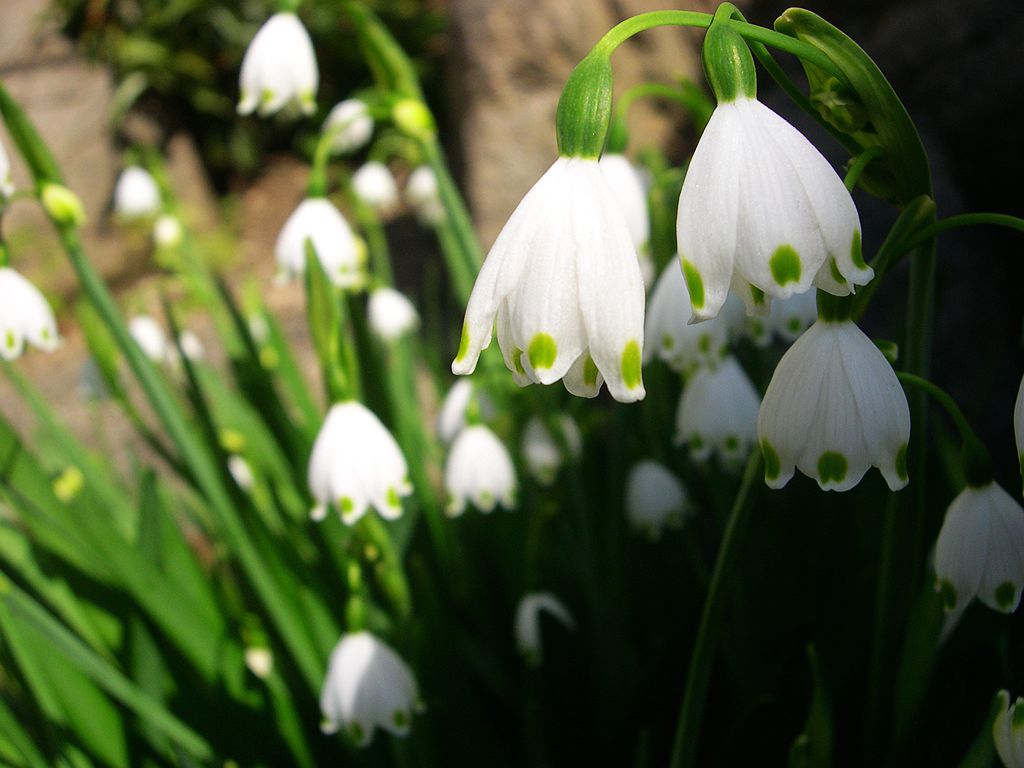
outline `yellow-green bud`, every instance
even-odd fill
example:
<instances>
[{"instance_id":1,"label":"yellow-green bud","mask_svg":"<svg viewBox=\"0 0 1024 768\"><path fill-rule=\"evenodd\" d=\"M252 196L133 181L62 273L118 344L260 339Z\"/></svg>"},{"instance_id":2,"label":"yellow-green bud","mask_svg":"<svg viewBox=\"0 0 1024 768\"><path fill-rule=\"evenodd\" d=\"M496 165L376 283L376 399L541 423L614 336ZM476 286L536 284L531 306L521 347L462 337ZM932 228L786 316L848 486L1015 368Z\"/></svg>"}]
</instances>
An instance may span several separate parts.
<instances>
[{"instance_id":1,"label":"yellow-green bud","mask_svg":"<svg viewBox=\"0 0 1024 768\"><path fill-rule=\"evenodd\" d=\"M77 467L72 465L66 468L64 472L54 480L52 486L55 494L59 500L65 503L69 503L75 499L84 487L84 476L81 470Z\"/></svg>"},{"instance_id":2,"label":"yellow-green bud","mask_svg":"<svg viewBox=\"0 0 1024 768\"><path fill-rule=\"evenodd\" d=\"M408 135L418 139L430 139L436 134L436 123L432 114L428 107L420 99L406 98L396 102L392 110L392 118L396 126L402 131Z\"/></svg>"},{"instance_id":3,"label":"yellow-green bud","mask_svg":"<svg viewBox=\"0 0 1024 768\"><path fill-rule=\"evenodd\" d=\"M84 209L78 196L66 187L60 184L50 182L44 184L40 192L41 203L49 216L58 223L66 225L78 225L83 224L86 218Z\"/></svg>"}]
</instances>

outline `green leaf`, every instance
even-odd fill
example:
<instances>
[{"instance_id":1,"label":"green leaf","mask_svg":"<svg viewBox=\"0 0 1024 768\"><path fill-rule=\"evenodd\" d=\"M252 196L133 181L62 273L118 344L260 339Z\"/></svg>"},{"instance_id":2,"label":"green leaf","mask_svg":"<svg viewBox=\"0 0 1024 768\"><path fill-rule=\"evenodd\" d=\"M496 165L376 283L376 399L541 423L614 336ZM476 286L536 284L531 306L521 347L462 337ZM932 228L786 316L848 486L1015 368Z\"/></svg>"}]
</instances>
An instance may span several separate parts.
<instances>
[{"instance_id":1,"label":"green leaf","mask_svg":"<svg viewBox=\"0 0 1024 768\"><path fill-rule=\"evenodd\" d=\"M831 702L814 645L807 646L808 660L812 677L812 696L808 714L803 731L794 741L789 754L789 768L828 768L832 763L832 755L834 736L834 729Z\"/></svg>"}]
</instances>

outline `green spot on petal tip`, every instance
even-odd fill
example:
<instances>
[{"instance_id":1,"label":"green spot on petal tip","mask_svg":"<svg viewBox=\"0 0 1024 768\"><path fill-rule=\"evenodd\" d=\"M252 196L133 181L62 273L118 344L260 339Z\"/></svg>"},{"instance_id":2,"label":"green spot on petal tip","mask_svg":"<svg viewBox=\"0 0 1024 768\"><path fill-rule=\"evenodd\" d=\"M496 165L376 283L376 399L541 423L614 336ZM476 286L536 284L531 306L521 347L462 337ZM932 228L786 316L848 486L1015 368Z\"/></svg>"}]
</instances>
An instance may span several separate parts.
<instances>
[{"instance_id":1,"label":"green spot on petal tip","mask_svg":"<svg viewBox=\"0 0 1024 768\"><path fill-rule=\"evenodd\" d=\"M704 307L705 299L703 281L700 273L692 262L681 258L681 264L691 303L693 307L698 309Z\"/></svg>"},{"instance_id":2,"label":"green spot on petal tip","mask_svg":"<svg viewBox=\"0 0 1024 768\"><path fill-rule=\"evenodd\" d=\"M516 373L524 376L526 373L525 369L522 363L522 357L523 351L518 349L514 349L511 357L512 357L513 362Z\"/></svg>"},{"instance_id":3,"label":"green spot on petal tip","mask_svg":"<svg viewBox=\"0 0 1024 768\"><path fill-rule=\"evenodd\" d=\"M835 281L840 284L846 284L846 279L839 270L837 262L834 257L830 256L828 260L830 274Z\"/></svg>"},{"instance_id":4,"label":"green spot on petal tip","mask_svg":"<svg viewBox=\"0 0 1024 768\"><path fill-rule=\"evenodd\" d=\"M621 368L622 377L625 384L629 389L635 389L641 385L641 356L639 344L636 340L631 340L626 345L622 353Z\"/></svg>"},{"instance_id":5,"label":"green spot on petal tip","mask_svg":"<svg viewBox=\"0 0 1024 768\"><path fill-rule=\"evenodd\" d=\"M799 282L802 269L799 255L791 245L781 245L772 255L769 260L769 266L774 279L780 286L792 283Z\"/></svg>"},{"instance_id":6,"label":"green spot on petal tip","mask_svg":"<svg viewBox=\"0 0 1024 768\"><path fill-rule=\"evenodd\" d=\"M470 335L467 326L464 324L456 357L456 362L461 362L465 357L468 352L470 344Z\"/></svg>"},{"instance_id":7,"label":"green spot on petal tip","mask_svg":"<svg viewBox=\"0 0 1024 768\"><path fill-rule=\"evenodd\" d=\"M997 605L1005 612L1009 611L1012 608L1016 594L1016 590L1011 582L1007 581L1000 584L996 589L994 594Z\"/></svg>"},{"instance_id":8,"label":"green spot on petal tip","mask_svg":"<svg viewBox=\"0 0 1024 768\"><path fill-rule=\"evenodd\" d=\"M750 285L751 298L754 304L759 306L764 304L765 299L765 295L764 291L754 285Z\"/></svg>"},{"instance_id":9,"label":"green spot on petal tip","mask_svg":"<svg viewBox=\"0 0 1024 768\"><path fill-rule=\"evenodd\" d=\"M850 257L854 264L860 269L867 269L868 266L864 259L862 249L861 234L859 230L855 230L851 243Z\"/></svg>"},{"instance_id":10,"label":"green spot on petal tip","mask_svg":"<svg viewBox=\"0 0 1024 768\"><path fill-rule=\"evenodd\" d=\"M598 369L592 357L588 353L584 364L583 378L586 386L591 387L596 386L598 374Z\"/></svg>"},{"instance_id":11,"label":"green spot on petal tip","mask_svg":"<svg viewBox=\"0 0 1024 768\"><path fill-rule=\"evenodd\" d=\"M957 599L956 589L950 581L946 580L941 580L937 586L945 611L950 612L956 607Z\"/></svg>"},{"instance_id":12,"label":"green spot on petal tip","mask_svg":"<svg viewBox=\"0 0 1024 768\"><path fill-rule=\"evenodd\" d=\"M354 509L354 502L351 498L346 496L340 498L338 503L340 508L343 513L351 513Z\"/></svg>"},{"instance_id":13,"label":"green spot on petal tip","mask_svg":"<svg viewBox=\"0 0 1024 768\"><path fill-rule=\"evenodd\" d=\"M765 470L765 480L772 481L779 477L781 469L781 463L777 453L771 444L767 441L761 441L761 448L764 460Z\"/></svg>"},{"instance_id":14,"label":"green spot on petal tip","mask_svg":"<svg viewBox=\"0 0 1024 768\"><path fill-rule=\"evenodd\" d=\"M827 451L821 454L818 464L818 471L820 482L827 485L830 482L841 483L846 477L848 465L846 458L840 453L831 451Z\"/></svg>"},{"instance_id":15,"label":"green spot on petal tip","mask_svg":"<svg viewBox=\"0 0 1024 768\"><path fill-rule=\"evenodd\" d=\"M895 469L897 476L901 481L906 482L908 478L907 451L908 449L907 445L903 445L897 453L895 461Z\"/></svg>"},{"instance_id":16,"label":"green spot on petal tip","mask_svg":"<svg viewBox=\"0 0 1024 768\"><path fill-rule=\"evenodd\" d=\"M537 333L531 340L528 347L527 354L530 364L535 370L544 369L548 369L552 367L557 357L557 344L551 335L544 333Z\"/></svg>"}]
</instances>

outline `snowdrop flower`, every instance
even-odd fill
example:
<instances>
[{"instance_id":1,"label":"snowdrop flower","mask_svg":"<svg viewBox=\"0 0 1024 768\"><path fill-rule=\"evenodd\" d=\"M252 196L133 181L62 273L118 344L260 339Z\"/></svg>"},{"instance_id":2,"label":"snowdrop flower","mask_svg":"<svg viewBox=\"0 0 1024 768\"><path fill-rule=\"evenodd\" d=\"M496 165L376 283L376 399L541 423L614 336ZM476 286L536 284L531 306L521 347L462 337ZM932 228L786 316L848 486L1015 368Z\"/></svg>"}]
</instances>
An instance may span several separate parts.
<instances>
[{"instance_id":1,"label":"snowdrop flower","mask_svg":"<svg viewBox=\"0 0 1024 768\"><path fill-rule=\"evenodd\" d=\"M240 70L240 99L237 109L239 114L245 115L257 110L261 116L272 115L294 101L305 114L311 114L316 108L315 97L319 81L317 64L311 40L303 24L295 14L282 12L272 15L256 34L245 53Z\"/></svg>"},{"instance_id":2,"label":"snowdrop flower","mask_svg":"<svg viewBox=\"0 0 1024 768\"><path fill-rule=\"evenodd\" d=\"M157 218L154 223L152 236L157 247L163 249L170 248L174 248L181 244L184 234L183 226L178 218L171 214L163 214Z\"/></svg>"},{"instance_id":3,"label":"snowdrop flower","mask_svg":"<svg viewBox=\"0 0 1024 768\"><path fill-rule=\"evenodd\" d=\"M300 275L305 272L306 258L305 246L307 239L311 240L324 272L335 285L345 288L360 288L365 280L364 270L366 255L364 250L341 213L327 199L317 197L304 199L287 220L278 237L275 248L276 260L283 273L289 276Z\"/></svg>"},{"instance_id":4,"label":"snowdrop flower","mask_svg":"<svg viewBox=\"0 0 1024 768\"><path fill-rule=\"evenodd\" d=\"M401 292L389 287L383 287L372 290L368 302L368 318L371 329L378 337L388 342L395 341L406 334L415 331L419 326L419 316L412 302Z\"/></svg>"},{"instance_id":5,"label":"snowdrop flower","mask_svg":"<svg viewBox=\"0 0 1024 768\"><path fill-rule=\"evenodd\" d=\"M2 266L0 270L0 356L5 360L12 360L20 356L27 342L44 351L53 351L59 344L56 322L52 309L40 291L19 273L10 267Z\"/></svg>"},{"instance_id":6,"label":"snowdrop flower","mask_svg":"<svg viewBox=\"0 0 1024 768\"><path fill-rule=\"evenodd\" d=\"M421 709L417 684L409 667L391 647L367 631L344 634L331 654L319 704L323 716L322 731L333 734L343 727L360 747L371 743L375 728L379 727L398 737L409 734L413 712Z\"/></svg>"},{"instance_id":7,"label":"snowdrop flower","mask_svg":"<svg viewBox=\"0 0 1024 768\"><path fill-rule=\"evenodd\" d=\"M398 188L393 175L388 167L382 163L375 161L371 161L366 163L356 171L352 178L353 187L359 198L372 207L378 210L386 210L395 206L399 198Z\"/></svg>"},{"instance_id":8,"label":"snowdrop flower","mask_svg":"<svg viewBox=\"0 0 1024 768\"><path fill-rule=\"evenodd\" d=\"M437 224L445 219L446 213L439 194L437 178L432 168L426 165L421 165L411 172L406 182L405 195L406 200L413 209L420 221L426 224Z\"/></svg>"},{"instance_id":9,"label":"snowdrop flower","mask_svg":"<svg viewBox=\"0 0 1024 768\"><path fill-rule=\"evenodd\" d=\"M625 492L625 502L627 517L633 528L645 532L651 540L659 539L664 527L678 527L690 511L688 498L681 481L669 470L657 461L646 459L634 463L627 478Z\"/></svg>"},{"instance_id":10,"label":"snowdrop flower","mask_svg":"<svg viewBox=\"0 0 1024 768\"><path fill-rule=\"evenodd\" d=\"M1024 584L1024 512L1019 503L997 484L991 480L979 487L967 486L950 504L936 542L934 566L937 578L936 588L941 592L947 611L959 612L975 597L994 610L1011 613L1017 609Z\"/></svg>"},{"instance_id":11,"label":"snowdrop flower","mask_svg":"<svg viewBox=\"0 0 1024 768\"><path fill-rule=\"evenodd\" d=\"M445 486L450 498L447 514L454 517L462 514L469 501L482 512L489 513L499 504L509 510L514 507L517 488L517 482L513 463L505 446L488 427L481 425L470 425L461 430L452 444L445 470Z\"/></svg>"},{"instance_id":12,"label":"snowdrop flower","mask_svg":"<svg viewBox=\"0 0 1024 768\"><path fill-rule=\"evenodd\" d=\"M247 461L240 455L234 454L228 458L227 465L229 472L233 479L240 489L247 492L252 489L254 482L254 476L251 468Z\"/></svg>"},{"instance_id":13,"label":"snowdrop flower","mask_svg":"<svg viewBox=\"0 0 1024 768\"><path fill-rule=\"evenodd\" d=\"M1013 418L1016 444L1022 479L1024 479L1024 378L1022 378L1015 405Z\"/></svg>"},{"instance_id":14,"label":"snowdrop flower","mask_svg":"<svg viewBox=\"0 0 1024 768\"><path fill-rule=\"evenodd\" d=\"M550 592L536 592L524 595L518 604L515 616L514 631L517 646L521 655L525 656L530 664L539 664L542 658L542 647L540 627L540 620L543 613L547 613L558 620L565 627L570 630L576 627L572 616L564 605Z\"/></svg>"},{"instance_id":15,"label":"snowdrop flower","mask_svg":"<svg viewBox=\"0 0 1024 768\"><path fill-rule=\"evenodd\" d=\"M737 464L747 456L756 440L757 418L761 400L755 387L734 357L729 356L716 366L699 368L685 385L676 414L676 444L688 443L691 456L698 461L707 460L713 451L727 464Z\"/></svg>"},{"instance_id":16,"label":"snowdrop flower","mask_svg":"<svg viewBox=\"0 0 1024 768\"><path fill-rule=\"evenodd\" d=\"M154 318L148 315L136 315L129 320L128 326L130 334L145 355L151 360L160 364L168 363L171 357L170 343L162 328Z\"/></svg>"},{"instance_id":17,"label":"snowdrop flower","mask_svg":"<svg viewBox=\"0 0 1024 768\"><path fill-rule=\"evenodd\" d=\"M451 442L459 431L466 425L467 413L471 408L475 409L476 416L482 420L490 418L493 414L493 405L484 392L478 391L470 379L458 379L443 400L438 416L437 431L439 440L443 443L447 444Z\"/></svg>"},{"instance_id":18,"label":"snowdrop flower","mask_svg":"<svg viewBox=\"0 0 1024 768\"><path fill-rule=\"evenodd\" d=\"M205 358L205 349L203 344L196 334L191 331L186 329L180 333L178 340L178 344L184 356L191 361L198 361Z\"/></svg>"},{"instance_id":19,"label":"snowdrop flower","mask_svg":"<svg viewBox=\"0 0 1024 768\"><path fill-rule=\"evenodd\" d=\"M736 327L746 321L740 299L730 297L721 313L713 319L698 323L690 323L693 316L686 284L678 264L673 261L666 265L652 293L645 324L644 359L645 364L657 356L678 372L687 373L701 365L714 365L725 356Z\"/></svg>"},{"instance_id":20,"label":"snowdrop flower","mask_svg":"<svg viewBox=\"0 0 1024 768\"><path fill-rule=\"evenodd\" d=\"M396 441L376 416L363 405L355 401L348 401L332 406L315 441L309 463L308 480L311 493L317 503L310 516L317 521L325 518L329 504L335 506L346 524L351 525L360 519L371 504L384 519L394 520L402 515L401 497L411 493L406 461Z\"/></svg>"},{"instance_id":21,"label":"snowdrop flower","mask_svg":"<svg viewBox=\"0 0 1024 768\"><path fill-rule=\"evenodd\" d=\"M322 131L331 134L332 150L337 154L347 154L355 152L367 144L372 136L374 128L374 120L370 115L367 106L362 100L351 98L342 101L333 107L325 120Z\"/></svg>"},{"instance_id":22,"label":"snowdrop flower","mask_svg":"<svg viewBox=\"0 0 1024 768\"><path fill-rule=\"evenodd\" d=\"M638 257L645 286L651 286L654 275L654 262L649 253L650 223L646 185L637 168L624 155L616 153L603 154L599 161L600 166L612 190L619 202L627 223Z\"/></svg>"},{"instance_id":23,"label":"snowdrop flower","mask_svg":"<svg viewBox=\"0 0 1024 768\"><path fill-rule=\"evenodd\" d=\"M541 485L550 485L554 480L566 457L562 446L551 433L541 418L533 416L528 421L524 429L521 440L521 448L524 459L531 474ZM568 450L570 459L576 459L582 454L582 437L574 420L568 414L560 414L558 420L565 446Z\"/></svg>"},{"instance_id":24,"label":"snowdrop flower","mask_svg":"<svg viewBox=\"0 0 1024 768\"><path fill-rule=\"evenodd\" d=\"M757 347L764 347L770 344L775 334L790 344L794 341L811 325L816 321L818 316L816 291L810 290L801 294L796 294L786 299L772 301L768 317L753 316L746 318L745 331Z\"/></svg>"},{"instance_id":25,"label":"snowdrop flower","mask_svg":"<svg viewBox=\"0 0 1024 768\"><path fill-rule=\"evenodd\" d=\"M850 320L836 321L818 320L783 354L765 394L758 421L758 434L765 461L765 479L770 488L782 488L794 474L794 468L815 479L823 490L844 491L856 486L871 465L878 467L891 490L898 490L907 484L906 451L911 425L906 397L888 361L871 340Z\"/></svg>"},{"instance_id":26,"label":"snowdrop flower","mask_svg":"<svg viewBox=\"0 0 1024 768\"><path fill-rule=\"evenodd\" d=\"M2 142L0 142L0 201L10 197L14 194L15 190L11 173L11 168L10 161Z\"/></svg>"},{"instance_id":27,"label":"snowdrop flower","mask_svg":"<svg viewBox=\"0 0 1024 768\"><path fill-rule=\"evenodd\" d=\"M482 349L489 345L496 320L499 344L506 364L518 384L536 383L550 384L561 379L572 394L595 397L604 381L615 399L626 403L644 398L641 369L645 293L636 254L625 217L596 160L579 157L560 157L525 196L505 225L479 273L468 304L459 351L451 369L457 374L472 374Z\"/></svg>"},{"instance_id":28,"label":"snowdrop flower","mask_svg":"<svg viewBox=\"0 0 1024 768\"><path fill-rule=\"evenodd\" d=\"M1019 697L1011 706L1009 691L1001 690L998 695L1000 704L999 711L993 723L992 733L996 751L1005 768L1024 768L1024 698Z\"/></svg>"},{"instance_id":29,"label":"snowdrop flower","mask_svg":"<svg viewBox=\"0 0 1024 768\"><path fill-rule=\"evenodd\" d=\"M161 194L158 186L152 175L145 169L139 166L129 166L122 171L117 181L114 192L114 211L126 219L142 218L155 215L160 212L162 205Z\"/></svg>"}]
</instances>

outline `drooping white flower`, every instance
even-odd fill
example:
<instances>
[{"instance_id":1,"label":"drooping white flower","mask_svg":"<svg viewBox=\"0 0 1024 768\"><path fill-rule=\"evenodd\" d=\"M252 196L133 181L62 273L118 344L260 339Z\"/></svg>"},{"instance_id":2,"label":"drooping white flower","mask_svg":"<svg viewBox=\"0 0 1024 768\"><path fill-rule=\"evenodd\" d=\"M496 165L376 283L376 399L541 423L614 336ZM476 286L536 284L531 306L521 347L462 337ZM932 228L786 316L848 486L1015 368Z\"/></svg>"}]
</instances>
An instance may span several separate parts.
<instances>
[{"instance_id":1,"label":"drooping white flower","mask_svg":"<svg viewBox=\"0 0 1024 768\"><path fill-rule=\"evenodd\" d=\"M180 333L178 340L178 344L182 352L187 359L191 361L198 361L205 358L205 347L197 335L190 330L186 329Z\"/></svg>"},{"instance_id":2,"label":"drooping white flower","mask_svg":"<svg viewBox=\"0 0 1024 768\"><path fill-rule=\"evenodd\" d=\"M448 444L465 425L467 420L467 412L471 407L476 409L476 416L482 420L490 418L493 414L493 405L484 392L477 389L470 379L461 378L457 380L443 400L438 416L437 429L438 437L442 443Z\"/></svg>"},{"instance_id":3,"label":"drooping white flower","mask_svg":"<svg viewBox=\"0 0 1024 768\"><path fill-rule=\"evenodd\" d=\"M272 15L258 31L245 52L240 71L240 98L237 109L240 114L249 114L256 110L262 116L272 115L293 102L306 114L311 114L316 108L315 99L319 81L319 74L313 46L305 27L295 14L283 12Z\"/></svg>"},{"instance_id":4,"label":"drooping white flower","mask_svg":"<svg viewBox=\"0 0 1024 768\"><path fill-rule=\"evenodd\" d=\"M160 364L168 363L171 358L171 344L160 324L152 317L148 315L136 315L129 320L128 327L131 335L144 354L151 360Z\"/></svg>"},{"instance_id":5,"label":"drooping white flower","mask_svg":"<svg viewBox=\"0 0 1024 768\"><path fill-rule=\"evenodd\" d=\"M365 203L378 210L386 210L395 206L400 198L396 182L389 168L382 163L375 161L369 161L357 170L351 179L355 192Z\"/></svg>"},{"instance_id":6,"label":"drooping white flower","mask_svg":"<svg viewBox=\"0 0 1024 768\"><path fill-rule=\"evenodd\" d=\"M794 468L815 479L823 490L845 491L855 486L872 465L877 466L892 491L907 484L906 449L910 431L910 415L905 395L886 357L852 321L817 321L783 354L765 394L758 421L758 435L765 461L765 479L770 488L782 488L794 474Z\"/></svg>"},{"instance_id":7,"label":"drooping white flower","mask_svg":"<svg viewBox=\"0 0 1024 768\"><path fill-rule=\"evenodd\" d=\"M734 357L729 356L716 365L699 368L686 383L677 409L675 443L680 444L687 443L694 459L700 461L707 460L713 451L726 463L732 465L742 461L756 442L758 410L761 404L760 396L749 378Z\"/></svg>"},{"instance_id":8,"label":"drooping white flower","mask_svg":"<svg viewBox=\"0 0 1024 768\"><path fill-rule=\"evenodd\" d=\"M275 248L276 259L281 271L290 276L304 274L306 262L306 240L311 240L324 272L335 285L346 288L359 288L364 282L365 252L343 216L334 205L324 198L308 198L303 200L287 220L278 237Z\"/></svg>"},{"instance_id":9,"label":"drooping white flower","mask_svg":"<svg viewBox=\"0 0 1024 768\"><path fill-rule=\"evenodd\" d=\"M395 519L402 515L401 498L412 492L406 460L392 435L372 412L356 401L348 401L332 406L315 441L309 463L308 478L311 493L317 503L311 515L314 520L323 520L330 505L337 508L344 523L352 525L365 514L371 504L384 519Z\"/></svg>"},{"instance_id":10,"label":"drooping white flower","mask_svg":"<svg viewBox=\"0 0 1024 768\"><path fill-rule=\"evenodd\" d=\"M568 458L575 460L582 454L582 439L576 422L567 414L560 414L557 419L561 432L562 444L553 436L541 418L533 416L526 422L521 439L521 449L523 457L532 476L544 486L553 483L562 465L566 460L566 452L563 448L563 443L568 452Z\"/></svg>"},{"instance_id":11,"label":"drooping white flower","mask_svg":"<svg viewBox=\"0 0 1024 768\"><path fill-rule=\"evenodd\" d=\"M1001 690L998 695L999 701L999 711L993 723L992 734L997 754L1005 768L1024 768L1024 698L1018 697L1011 706L1009 691Z\"/></svg>"},{"instance_id":12,"label":"drooping white flower","mask_svg":"<svg viewBox=\"0 0 1024 768\"><path fill-rule=\"evenodd\" d=\"M269 648L263 647L248 647L244 653L244 659L246 666L253 675L260 679L265 679L269 677L273 670L274 662L273 652Z\"/></svg>"},{"instance_id":13,"label":"drooping white flower","mask_svg":"<svg viewBox=\"0 0 1024 768\"><path fill-rule=\"evenodd\" d=\"M1024 584L1024 508L996 483L991 481L980 487L966 486L949 506L936 543L934 565L937 579L936 588L941 591L947 611L960 611L975 597L994 610L1011 613L1017 609Z\"/></svg>"},{"instance_id":14,"label":"drooping white flower","mask_svg":"<svg viewBox=\"0 0 1024 768\"><path fill-rule=\"evenodd\" d=\"M1022 479L1024 479L1024 378L1022 378L1015 405L1013 418L1016 444Z\"/></svg>"},{"instance_id":15,"label":"drooping white flower","mask_svg":"<svg viewBox=\"0 0 1024 768\"><path fill-rule=\"evenodd\" d=\"M751 339L756 346L766 347L772 342L776 335L785 341L791 343L803 333L818 318L816 290L810 290L802 294L796 294L786 299L772 301L769 314L765 316L750 316L745 318L744 329L746 336Z\"/></svg>"},{"instance_id":16,"label":"drooping white flower","mask_svg":"<svg viewBox=\"0 0 1024 768\"><path fill-rule=\"evenodd\" d=\"M228 457L227 466L230 474L237 485L244 491L248 491L252 489L254 482L254 476L251 468L248 462L240 455L234 454Z\"/></svg>"},{"instance_id":17,"label":"drooping white flower","mask_svg":"<svg viewBox=\"0 0 1024 768\"><path fill-rule=\"evenodd\" d=\"M645 185L639 171L627 157L617 153L607 153L600 158L599 164L624 213L638 257L645 286L650 287L653 280L655 268L649 251L650 231L650 219Z\"/></svg>"},{"instance_id":18,"label":"drooping white flower","mask_svg":"<svg viewBox=\"0 0 1024 768\"><path fill-rule=\"evenodd\" d=\"M421 709L417 684L410 668L391 647L369 632L361 631L343 635L331 654L320 700L320 706L323 717L322 731L333 734L343 727L359 746L367 746L371 741L377 726L396 736L406 736L410 731L413 712Z\"/></svg>"},{"instance_id":19,"label":"drooping white flower","mask_svg":"<svg viewBox=\"0 0 1024 768\"><path fill-rule=\"evenodd\" d=\"M782 298L807 291L813 284L835 295L845 295L871 280L874 271L862 260L859 217L849 192L828 162L798 130L754 98L743 96L718 104L695 150L681 190L677 220L678 248L697 318L715 317L731 288L742 295L751 313L765 312L765 295Z\"/></svg>"},{"instance_id":20,"label":"drooping white flower","mask_svg":"<svg viewBox=\"0 0 1024 768\"><path fill-rule=\"evenodd\" d=\"M52 309L40 291L17 271L9 267L0 267L0 357L6 360L12 360L20 356L27 342L44 351L53 351L59 344L56 321Z\"/></svg>"},{"instance_id":21,"label":"drooping white flower","mask_svg":"<svg viewBox=\"0 0 1024 768\"><path fill-rule=\"evenodd\" d=\"M2 142L0 142L0 201L10 197L14 194L15 188L12 177L10 161Z\"/></svg>"},{"instance_id":22,"label":"drooping white flower","mask_svg":"<svg viewBox=\"0 0 1024 768\"><path fill-rule=\"evenodd\" d=\"M372 136L374 128L374 121L368 110L367 105L360 99L350 98L342 101L333 107L325 120L322 131L331 134L332 149L335 154L350 154L365 146Z\"/></svg>"},{"instance_id":23,"label":"drooping white flower","mask_svg":"<svg viewBox=\"0 0 1024 768\"><path fill-rule=\"evenodd\" d=\"M547 613L559 621L565 627L571 630L575 628L573 617L565 606L550 592L535 592L524 595L517 606L514 624L514 632L518 650L531 664L539 664L542 658L541 617L543 613Z\"/></svg>"},{"instance_id":24,"label":"drooping white flower","mask_svg":"<svg viewBox=\"0 0 1024 768\"><path fill-rule=\"evenodd\" d=\"M419 316L412 302L401 292L389 287L380 287L372 291L368 300L368 318L371 329L377 336L386 341L394 341L408 333L415 331L419 326Z\"/></svg>"},{"instance_id":25,"label":"drooping white flower","mask_svg":"<svg viewBox=\"0 0 1024 768\"><path fill-rule=\"evenodd\" d=\"M676 371L687 373L701 365L714 365L726 355L736 327L746 321L740 299L730 297L721 313L712 319L697 323L690 323L693 316L686 284L678 262L673 259L664 269L652 293L645 323L644 362L649 362L657 355Z\"/></svg>"},{"instance_id":26,"label":"drooping white flower","mask_svg":"<svg viewBox=\"0 0 1024 768\"><path fill-rule=\"evenodd\" d=\"M690 512L688 497L681 481L667 468L657 461L647 459L635 462L627 477L625 491L625 502L627 517L633 528L647 534L650 539L657 540L665 527L678 527Z\"/></svg>"},{"instance_id":27,"label":"drooping white flower","mask_svg":"<svg viewBox=\"0 0 1024 768\"><path fill-rule=\"evenodd\" d=\"M152 236L155 244L159 248L174 248L181 244L184 234L184 230L180 220L175 216L171 214L163 214L157 218L154 223Z\"/></svg>"},{"instance_id":28,"label":"drooping white flower","mask_svg":"<svg viewBox=\"0 0 1024 768\"><path fill-rule=\"evenodd\" d=\"M471 503L482 512L489 513L499 504L506 509L514 508L517 489L517 481L512 460L505 446L488 427L481 425L471 425L462 429L454 439L445 468L445 485L450 501L446 511L450 517L464 513L467 502Z\"/></svg>"},{"instance_id":29,"label":"drooping white flower","mask_svg":"<svg viewBox=\"0 0 1024 768\"><path fill-rule=\"evenodd\" d=\"M626 403L644 398L641 370L645 294L637 258L623 213L595 159L560 157L522 200L505 225L479 273L468 304L459 351L451 369L457 374L472 374L482 349L489 345L496 320L499 343L507 366L520 386L530 382L550 384L561 379L572 394L595 397L604 381L615 399Z\"/></svg>"},{"instance_id":30,"label":"drooping white flower","mask_svg":"<svg viewBox=\"0 0 1024 768\"><path fill-rule=\"evenodd\" d=\"M162 206L161 193L153 176L145 169L139 166L129 166L122 171L115 186L113 203L115 212L126 219L141 218L158 215Z\"/></svg>"},{"instance_id":31,"label":"drooping white flower","mask_svg":"<svg viewBox=\"0 0 1024 768\"><path fill-rule=\"evenodd\" d=\"M440 197L437 178L432 168L426 165L421 165L411 172L406 182L405 193L406 200L421 221L426 224L437 224L445 219L446 213Z\"/></svg>"}]
</instances>

